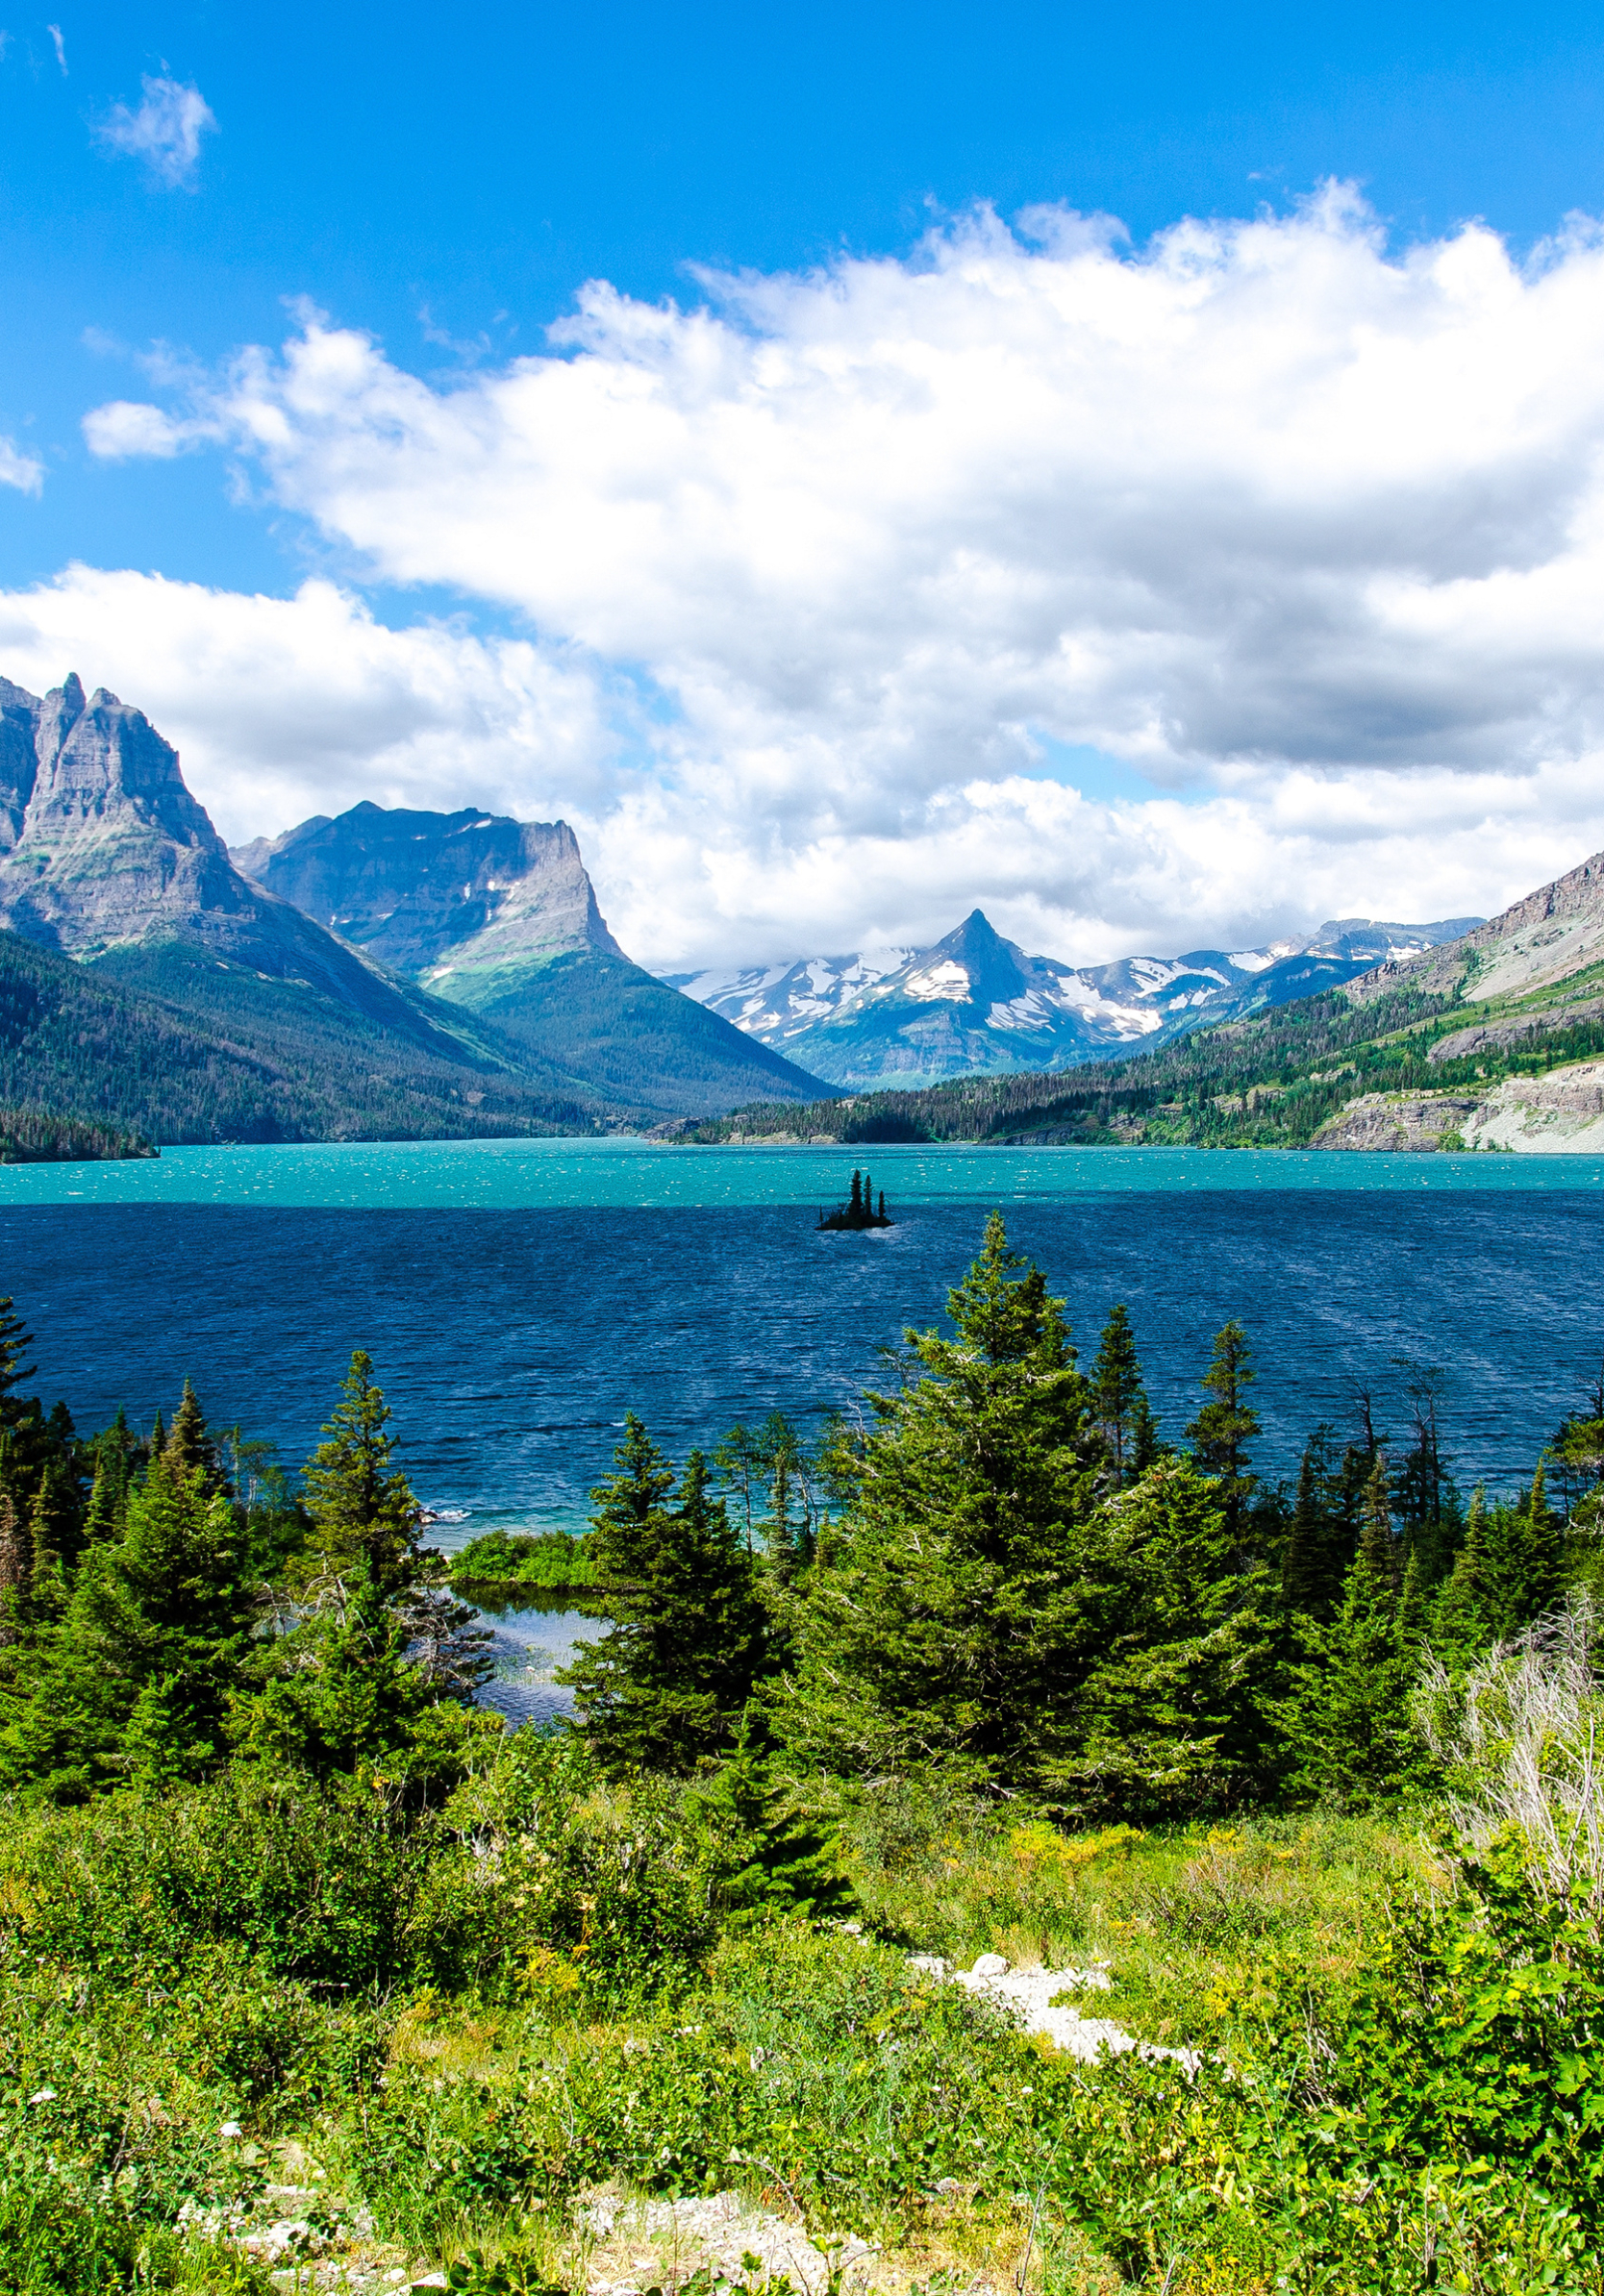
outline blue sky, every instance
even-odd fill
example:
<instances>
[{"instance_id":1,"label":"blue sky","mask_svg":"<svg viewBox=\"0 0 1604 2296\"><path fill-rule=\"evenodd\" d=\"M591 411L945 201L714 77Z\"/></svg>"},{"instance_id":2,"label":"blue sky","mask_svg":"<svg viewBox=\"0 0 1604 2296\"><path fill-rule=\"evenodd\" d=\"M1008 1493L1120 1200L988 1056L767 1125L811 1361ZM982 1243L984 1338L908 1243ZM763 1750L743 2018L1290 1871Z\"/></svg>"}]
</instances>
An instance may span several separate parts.
<instances>
[{"instance_id":1,"label":"blue sky","mask_svg":"<svg viewBox=\"0 0 1604 2296\"><path fill-rule=\"evenodd\" d=\"M84 411L131 386L112 344L213 358L282 332L284 297L307 294L338 320L376 331L402 363L424 373L539 346L540 331L593 275L645 299L687 294L689 262L785 270L851 250L900 251L940 212L989 199L1007 214L1039 200L1113 212L1140 238L1188 213L1239 215L1308 191L1324 175L1357 178L1396 237L1420 237L1479 215L1522 245L1554 230L1568 209L1604 210L1604 20L1595 9L959 6L532 6L477 10L470 20L416 5L232 8L60 7L63 74L48 26L1 3L0 107L7 321L0 346L0 426L45 456L53 481L38 502L0 496L0 581L34 581L74 555L230 583L282 586L301 569L304 533L229 503L215 465L94 467L77 432ZM199 87L216 118L190 188L170 190L94 142L92 126L159 73Z\"/></svg>"},{"instance_id":2,"label":"blue sky","mask_svg":"<svg viewBox=\"0 0 1604 2296\"><path fill-rule=\"evenodd\" d=\"M1591 811L1596 664L1522 656L1504 690L1461 707L1457 655L1404 695L1397 668L1359 645L1340 678L1322 666L1352 613L1316 630L1275 620L1278 577L1226 578L1224 616L1182 603L1174 581L1136 623L1183 630L1191 685L1169 667L1119 672L1117 703L1063 697L996 664L1035 649L1097 653L1104 633L1061 600L987 645L991 667L939 709L886 700L965 652L958 625L888 630L878 663L797 639L830 617L865 629L824 575L810 588L749 562L727 585L719 630L669 631L653 601L631 617L595 602L628 577L628 555L564 591L559 560L585 553L589 521L572 501L507 544L545 555L539 575L483 579L442 526L437 548L376 505L371 462L398 377L433 405L501 421L493 395L513 362L557 358L668 385L639 347L638 313L704 297L697 266L751 272L771 292L725 318L737 337L815 343L822 321L774 282L823 266L847 304L885 286L865 258L918 277L920 239L963 231L978 202L1008 219L1040 205L1116 217L1109 262L1137 267L1184 217L1250 219L1263 209L1291 232L1325 178L1357 185L1368 211L1326 232L1369 246L1378 312L1395 301L1412 251L1483 221L1516 266L1571 212L1604 213L1604 26L1594 10L545 7L479 11L470 20L406 4L265 11L63 4L56 27L0 3L1 432L36 482L0 487L0 672L38 679L69 635L181 736L195 785L233 834L291 819L333 772L338 795L563 807L581 826L631 943L665 962L778 957L807 945L942 931L967 885L1022 936L1087 959L1214 931L1237 944L1328 907L1398 915L1466 910L1604 827ZM406 641L330 703L353 724L325 738L321 655L305 653L307 708L288 727L236 721L184 657L226 653L231 675L250 675L243 608L261 594L288 606L310 577ZM361 464L360 502L327 440L334 416L294 408L295 456L264 447L259 416L289 402L231 381L248 345L277 348L304 299L383 347L359 405L341 400L344 463ZM1560 348L1466 436L1508 426L1507 454L1491 477L1478 444L1441 483L1502 502L1526 484L1516 402L1551 392ZM1575 537L1591 412L1553 417L1550 462L1575 486L1532 481L1541 530ZM53 620L25 602L80 564L200 588L213 603L168 610L150 588L78 590ZM1437 586L1535 570L1526 529L1489 559L1485 515L1470 518L1462 549L1427 569ZM546 338L588 280L607 281L637 334ZM1027 585L1036 542L1013 546L971 526L942 540L943 565L988 563ZM937 583L902 497L877 529L905 586ZM881 776L879 810L819 808L820 756L848 757L847 777ZM1069 533L1099 475L1044 469L1040 516ZM964 794L1029 782L1092 810L1046 816ZM1164 462L1190 421L1183 391L1159 392L1143 416ZM143 138L151 103L191 101L191 151ZM738 789L753 832L738 849L709 826L708 788ZM1135 529L1097 560L1098 580L1151 582ZM1330 544L1304 486L1296 514L1310 522L1306 571L1329 582ZM154 405L161 435L93 425L95 409ZM1042 287L1041 239L1026 226L1004 262ZM882 698L832 719L819 695L843 680ZM1328 416L1311 402L1292 417L1312 471ZM1288 302L1319 300L1322 261L1306 253ZM1419 560L1368 541L1367 583ZM772 605L764 664L749 660L755 593ZM301 640L263 639L262 676L280 676ZM813 416L776 414L806 472ZM952 328L991 331L954 306L928 339L950 347ZM1226 892L1207 891L1227 850L1247 855ZM1437 338L1432 317L1408 337L1417 367ZM1241 686L1258 698L1233 716L1219 698ZM1274 683L1305 650L1297 695Z\"/></svg>"}]
</instances>

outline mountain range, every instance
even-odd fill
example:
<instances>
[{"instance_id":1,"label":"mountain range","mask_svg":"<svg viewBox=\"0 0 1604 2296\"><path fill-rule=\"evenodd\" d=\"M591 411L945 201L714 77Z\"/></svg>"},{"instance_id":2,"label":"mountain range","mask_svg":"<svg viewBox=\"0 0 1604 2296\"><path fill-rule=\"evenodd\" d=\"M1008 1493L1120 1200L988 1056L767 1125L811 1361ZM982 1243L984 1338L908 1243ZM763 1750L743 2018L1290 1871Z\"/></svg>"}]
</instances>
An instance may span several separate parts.
<instances>
[{"instance_id":1,"label":"mountain range","mask_svg":"<svg viewBox=\"0 0 1604 2296\"><path fill-rule=\"evenodd\" d=\"M1266 993L1280 958L1234 999L1235 1011L1135 1052L1050 1071L1015 1072L910 1088L874 1088L800 1109L757 1105L671 1135L699 1141L813 1139L1250 1147L1604 1153L1604 853L1448 941L1391 953L1341 982L1282 999ZM1297 961L1351 967L1370 936L1394 939L1404 928L1328 927Z\"/></svg>"},{"instance_id":2,"label":"mountain range","mask_svg":"<svg viewBox=\"0 0 1604 2296\"><path fill-rule=\"evenodd\" d=\"M1012 1072L1052 1073L1129 1049L1153 1049L1182 1035L1344 984L1382 961L1404 961L1458 937L1482 920L1465 917L1418 925L1334 919L1310 936L1246 951L1196 950L1175 958L1137 957L1079 969L1025 951L998 935L978 909L932 948L806 959L762 968L668 975L664 978L756 1039L818 1076L842 1087L916 1089L957 1076Z\"/></svg>"},{"instance_id":3,"label":"mountain range","mask_svg":"<svg viewBox=\"0 0 1604 2296\"><path fill-rule=\"evenodd\" d=\"M590 1130L724 1107L748 1096L813 1097L818 1082L630 963L605 930L569 830L473 816L485 852L463 870L463 816L386 813L367 806L245 853L257 874L242 871L184 783L177 754L137 709L72 677L41 698L0 679L0 1089L18 1121L0 1127L0 1153L33 1153L21 1136L42 1114L157 1140L415 1136ZM331 928L335 903L311 886L304 904L266 882L317 855L326 887L371 888L347 918L361 938ZM445 994L413 976L432 972Z\"/></svg>"}]
</instances>

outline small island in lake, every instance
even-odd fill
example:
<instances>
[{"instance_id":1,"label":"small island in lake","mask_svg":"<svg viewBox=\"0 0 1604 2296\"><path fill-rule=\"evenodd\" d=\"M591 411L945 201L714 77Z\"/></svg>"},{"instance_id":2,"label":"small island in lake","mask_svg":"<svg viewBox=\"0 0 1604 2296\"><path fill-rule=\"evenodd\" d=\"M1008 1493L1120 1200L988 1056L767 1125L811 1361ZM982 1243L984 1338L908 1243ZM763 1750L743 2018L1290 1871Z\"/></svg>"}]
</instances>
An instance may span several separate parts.
<instances>
[{"instance_id":1,"label":"small island in lake","mask_svg":"<svg viewBox=\"0 0 1604 2296\"><path fill-rule=\"evenodd\" d=\"M853 1170L849 1201L826 1216L821 1210L817 1223L819 1231L836 1232L889 1228L894 1224L887 1212L884 1190L880 1193L877 1211L869 1175Z\"/></svg>"}]
</instances>

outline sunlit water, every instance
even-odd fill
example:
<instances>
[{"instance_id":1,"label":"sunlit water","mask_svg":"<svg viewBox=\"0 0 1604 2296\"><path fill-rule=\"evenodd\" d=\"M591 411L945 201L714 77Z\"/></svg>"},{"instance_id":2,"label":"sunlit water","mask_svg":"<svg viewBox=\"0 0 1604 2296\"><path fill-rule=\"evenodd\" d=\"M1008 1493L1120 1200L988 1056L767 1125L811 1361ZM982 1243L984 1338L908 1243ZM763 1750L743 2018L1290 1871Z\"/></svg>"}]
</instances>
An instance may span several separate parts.
<instances>
[{"instance_id":1,"label":"sunlit water","mask_svg":"<svg viewBox=\"0 0 1604 2296\"><path fill-rule=\"evenodd\" d=\"M1411 1367L1441 1369L1445 1442L1462 1482L1514 1483L1595 1372L1604 1345L1604 1159L1045 1149L681 1150L633 1142L563 1141L170 1151L151 1163L0 1168L0 1280L35 1330L40 1388L92 1428L122 1407L142 1425L191 1377L213 1421L270 1437L294 1466L314 1442L353 1347L368 1348L405 1440L405 1461L447 1549L494 1525L577 1528L632 1408L675 1456L779 1405L809 1426L890 1372L878 1352L911 1325L937 1323L994 1205L1066 1298L1076 1340L1089 1351L1113 1302L1129 1304L1156 1412L1171 1435L1193 1413L1214 1331L1240 1315L1258 1354L1261 1471L1285 1477L1316 1420L1351 1425L1356 1388L1371 1390L1385 1425L1403 1427ZM571 1630L539 1613L497 1623L514 1694L550 1712L564 1696L511 1646L567 1651ZM898 1223L886 1233L819 1235L814 1212L844 1195L853 1163L868 1164Z\"/></svg>"}]
</instances>

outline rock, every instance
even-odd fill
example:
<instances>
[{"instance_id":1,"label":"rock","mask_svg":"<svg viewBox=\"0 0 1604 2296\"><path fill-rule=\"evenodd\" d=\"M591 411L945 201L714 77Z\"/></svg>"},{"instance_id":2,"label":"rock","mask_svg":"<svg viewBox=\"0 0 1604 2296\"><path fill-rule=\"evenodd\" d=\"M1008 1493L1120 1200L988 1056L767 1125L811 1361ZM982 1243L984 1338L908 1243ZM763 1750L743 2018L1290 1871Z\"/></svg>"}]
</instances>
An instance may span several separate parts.
<instances>
[{"instance_id":1,"label":"rock","mask_svg":"<svg viewBox=\"0 0 1604 2296\"><path fill-rule=\"evenodd\" d=\"M414 974L491 967L532 956L544 958L589 948L623 955L602 919L572 830L564 823L523 823L472 809L447 813L379 807L365 800L335 819L318 815L269 842L261 838L232 855L236 865L264 886L398 970Z\"/></svg>"},{"instance_id":2,"label":"rock","mask_svg":"<svg viewBox=\"0 0 1604 2296\"><path fill-rule=\"evenodd\" d=\"M907 1965L911 1970L941 1980L949 1979L954 1973L953 1964L943 1957L925 1955L908 1956Z\"/></svg>"},{"instance_id":3,"label":"rock","mask_svg":"<svg viewBox=\"0 0 1604 2296\"><path fill-rule=\"evenodd\" d=\"M851 2235L832 2235L822 2250L802 2225L754 2206L738 2193L727 2191L708 2197L667 2201L632 2201L611 2193L601 2194L576 2211L576 2220L606 2245L591 2258L587 2282L591 2296L624 2296L663 2278L656 2257L639 2255L642 2248L671 2248L676 2275L682 2282L703 2263L737 2281L746 2280L742 2257L755 2254L766 2278L786 2277L808 2296L826 2296L834 2272L843 2274L874 2257L873 2244ZM752 2162L761 2176L766 2164Z\"/></svg>"},{"instance_id":4,"label":"rock","mask_svg":"<svg viewBox=\"0 0 1604 2296\"><path fill-rule=\"evenodd\" d=\"M1087 2018L1070 2006L1054 2006L1058 1992L1109 1988L1111 1981L1107 1968L1012 1971L1001 1956L982 1956L968 1973L959 1972L953 1981L972 1993L1012 2010L1024 2032L1040 2034L1078 2059L1091 2062L1105 2047L1114 2055L1134 2051L1144 2057L1175 2059L1193 2071L1200 2059L1197 2052L1168 2048L1140 2040L1110 2020Z\"/></svg>"}]
</instances>

